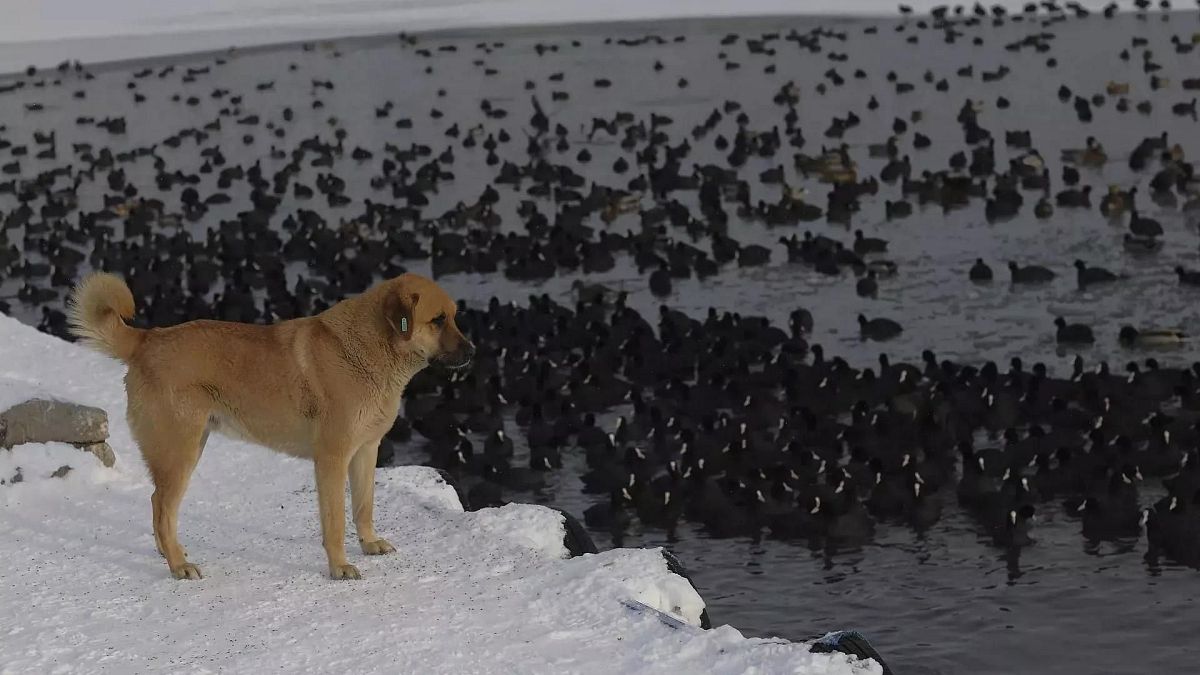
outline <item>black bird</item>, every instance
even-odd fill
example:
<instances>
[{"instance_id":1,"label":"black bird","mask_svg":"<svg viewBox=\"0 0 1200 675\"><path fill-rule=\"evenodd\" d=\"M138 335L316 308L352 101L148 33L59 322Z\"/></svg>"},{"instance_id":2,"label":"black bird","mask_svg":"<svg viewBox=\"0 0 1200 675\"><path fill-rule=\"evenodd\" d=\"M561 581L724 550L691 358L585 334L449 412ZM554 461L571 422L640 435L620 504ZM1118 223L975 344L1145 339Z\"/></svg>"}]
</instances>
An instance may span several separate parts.
<instances>
[{"instance_id":1,"label":"black bird","mask_svg":"<svg viewBox=\"0 0 1200 675\"><path fill-rule=\"evenodd\" d=\"M984 262L982 258L977 258L969 272L969 280L977 282L988 282L993 280L994 275L992 269Z\"/></svg>"},{"instance_id":2,"label":"black bird","mask_svg":"<svg viewBox=\"0 0 1200 675\"><path fill-rule=\"evenodd\" d=\"M1135 237L1146 238L1152 238L1162 236L1164 231L1161 225L1158 221L1140 215L1136 208L1131 207L1130 211L1131 217L1129 225L1129 230Z\"/></svg>"},{"instance_id":3,"label":"black bird","mask_svg":"<svg viewBox=\"0 0 1200 675\"><path fill-rule=\"evenodd\" d=\"M1056 339L1058 344L1068 345L1093 344L1095 340L1092 329L1086 325L1077 323L1069 325L1063 317L1057 317L1054 322L1057 328Z\"/></svg>"},{"instance_id":4,"label":"black bird","mask_svg":"<svg viewBox=\"0 0 1200 675\"><path fill-rule=\"evenodd\" d=\"M893 320L885 318L877 318L868 320L865 316L860 314L857 318L862 338L879 341L891 339L899 335L903 330L901 325L897 322Z\"/></svg>"},{"instance_id":5,"label":"black bird","mask_svg":"<svg viewBox=\"0 0 1200 675\"><path fill-rule=\"evenodd\" d=\"M651 273L649 280L650 289L653 294L660 297L670 295L672 288L672 284L670 272L668 265L664 262L658 269Z\"/></svg>"},{"instance_id":6,"label":"black bird","mask_svg":"<svg viewBox=\"0 0 1200 675\"><path fill-rule=\"evenodd\" d=\"M1051 281L1056 277L1055 273L1047 268L1036 265L1029 265L1021 268L1016 262L1010 261L1008 265L1013 283L1043 283Z\"/></svg>"},{"instance_id":7,"label":"black bird","mask_svg":"<svg viewBox=\"0 0 1200 675\"><path fill-rule=\"evenodd\" d=\"M878 284L876 280L876 274L874 270L868 270L866 276L858 280L856 287L856 293L861 297L875 297L878 290Z\"/></svg>"},{"instance_id":8,"label":"black bird","mask_svg":"<svg viewBox=\"0 0 1200 675\"><path fill-rule=\"evenodd\" d=\"M1035 512L1034 507L1028 503L1016 509L1011 509L1002 515L1000 521L992 525L993 540L999 546L1014 548L1030 545L1033 541L1029 534Z\"/></svg>"},{"instance_id":9,"label":"black bird","mask_svg":"<svg viewBox=\"0 0 1200 675\"><path fill-rule=\"evenodd\" d=\"M1200 286L1200 271L1188 270L1181 266L1177 266L1175 270L1181 285Z\"/></svg>"},{"instance_id":10,"label":"black bird","mask_svg":"<svg viewBox=\"0 0 1200 675\"><path fill-rule=\"evenodd\" d=\"M1113 273L1103 268L1095 267L1088 267L1082 260L1074 260L1074 266L1077 270L1077 281L1080 289L1084 289L1090 285L1113 282L1122 278L1121 276Z\"/></svg>"},{"instance_id":11,"label":"black bird","mask_svg":"<svg viewBox=\"0 0 1200 675\"><path fill-rule=\"evenodd\" d=\"M871 238L865 237L862 230L855 230L855 240L853 245L853 249L855 253L861 256L871 253L881 253L886 252L888 244L885 240L877 238Z\"/></svg>"}]
</instances>

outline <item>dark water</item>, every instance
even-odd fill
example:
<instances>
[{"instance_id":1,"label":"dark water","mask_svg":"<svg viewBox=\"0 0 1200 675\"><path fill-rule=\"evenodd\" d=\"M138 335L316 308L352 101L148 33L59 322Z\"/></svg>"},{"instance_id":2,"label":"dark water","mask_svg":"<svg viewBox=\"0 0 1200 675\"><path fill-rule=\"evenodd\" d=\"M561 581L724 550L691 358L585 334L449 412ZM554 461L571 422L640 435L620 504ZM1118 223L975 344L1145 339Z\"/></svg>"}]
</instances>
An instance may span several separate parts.
<instances>
[{"instance_id":1,"label":"dark water","mask_svg":"<svg viewBox=\"0 0 1200 675\"><path fill-rule=\"evenodd\" d=\"M980 202L945 215L939 207L919 208L906 220L886 222L883 201L898 198L898 187L883 186L846 228L821 222L776 230L730 218L733 237L774 247L771 265L754 269L727 268L711 281L679 280L668 304L697 315L712 306L783 319L799 305L815 315L814 341L860 365L875 359L881 347L859 341L856 314L896 318L906 331L884 348L895 359L913 360L926 347L955 360L1042 360L1061 375L1073 355L1055 350L1052 320L1056 314L1094 325L1099 342L1081 353L1089 364L1131 359L1116 343L1119 324L1195 329L1198 291L1177 285L1172 268L1200 264L1200 236L1187 214L1140 199L1140 207L1165 225L1165 250L1153 256L1130 256L1121 246L1124 224L1105 221L1094 208L1108 184L1145 186L1152 172L1132 173L1125 160L1139 139L1165 132L1190 155L1197 151L1195 118L1172 115L1171 104L1193 98L1178 83L1200 73L1200 58L1172 50L1171 36L1190 42L1200 25L1195 13L1178 13L1165 22L1159 16L959 27L965 35L948 45L941 33L890 22L789 19L545 29L430 37L420 47L457 46L426 58L393 37L218 55L99 67L92 82L70 75L0 96L0 138L30 144L33 130L58 132L58 159L21 158L21 177L72 162L69 144L86 141L118 150L154 144L186 127L199 127L231 109L205 146L219 142L231 164L260 162L270 173L284 163L268 157L272 144L290 150L303 137L331 139L334 125L348 130L346 148L427 143L437 153L454 145L456 179L431 196L430 216L476 199L494 173L480 149L467 150L443 133L452 124L507 129L515 138L497 154L522 163L531 93L537 94L553 123L565 124L572 149L558 158L592 180L623 185L608 169L622 152L614 139L585 139L592 118L619 112L669 114L673 146L726 99L740 101L754 130L782 126L783 111L771 98L790 79L802 90L798 112L810 155L838 141L821 137L831 118L853 110L863 122L845 135L862 177L878 174L884 160L868 159L865 144L885 141L894 118L923 114L898 141L917 169L941 170L964 142L954 118L965 99L981 102L980 124L997 136L997 167L1020 152L1003 147L1003 131L1029 129L1060 190L1059 152L1095 135L1106 147L1111 161L1101 170L1080 169L1094 190L1092 210L1060 209L1046 222L1033 218L1031 192L1019 217L989 225ZM714 618L753 634L800 638L843 626L864 631L900 673L1134 673L1194 671L1200 651L1191 646L1200 576L1193 570L1145 563L1145 540L1090 546L1054 503L1039 508L1035 545L1015 555L996 549L965 514L949 502L940 523L924 534L883 524L872 544L858 551L829 552L770 541L713 540L684 525L675 540L635 527L620 544L669 546L689 566ZM855 228L890 241L888 256L900 266L898 278L882 281L878 300L856 298L850 273L832 279L788 262L776 238L809 229L848 241ZM474 303L546 292L568 302L572 276L531 284L509 282L500 275L456 275L439 280L454 294ZM363 199L389 200L367 184L378 171L379 152L371 162L340 161L335 168L356 203L340 209L286 199L281 212L301 206L322 212L332 222L352 223ZM1062 83L1081 94L1102 93L1110 80L1131 83L1130 101L1152 100L1151 114L1118 113L1110 96L1086 127L1055 94ZM779 41L774 56L748 54L743 41L722 47L722 36L819 28L842 35L823 36L819 54ZM532 500L560 505L579 515L592 499L579 491L579 456ZM631 291L631 304L646 314L659 306L630 260L620 258L616 269L587 279ZM1011 288L1003 267L1008 259L1051 266L1059 280L1029 291ZM1070 264L1076 258L1130 275L1128 280L1100 290L1078 291ZM195 234L246 207L249 186L235 182L230 205L213 207L205 221L188 226ZM277 122L288 105L296 112L285 139L274 139L260 126L238 126L233 120L252 113ZM150 160L123 165L130 181L176 208L178 193L157 194ZM194 172L203 161L191 140L178 149L157 147L170 169ZM1145 37L1170 86L1153 92L1133 36ZM78 115L128 117L127 134L114 137L74 122ZM966 270L977 256L992 262L998 281L982 287L967 283ZM741 172L755 183L755 198L775 199L778 188L758 186L753 177L782 160L751 159ZM712 143L713 134L693 144L692 162L726 163ZM1042 31L1054 35L1047 52L1003 46ZM102 180L79 188L80 207L99 208ZM510 229L519 195L501 186L500 213ZM666 45L606 46L605 38L666 37ZM487 120L479 107L483 98L511 113L506 120ZM916 91L898 96L884 77L893 70ZM176 73L131 80L132 72L178 64ZM1193 349L1157 355L1166 363L1195 361ZM922 78L926 70L949 81L949 92L938 92ZM189 84L179 78L188 66L213 68ZM980 74L1004 66L1011 72L1000 81L984 83ZM246 97L240 105L209 96L216 88ZM928 150L911 149L914 129L933 139ZM815 204L824 206L825 186L804 182ZM35 323L38 308L16 303L14 314ZM396 104L389 118L377 119L373 111L387 99ZM569 160L583 146L595 157L587 166ZM834 87L822 74L834 67L847 83ZM625 216L612 229L637 228L637 216ZM201 99L195 106L169 100L176 93ZM397 117L413 117L412 130L394 128ZM0 195L0 211L15 207L13 195ZM954 75L967 63L976 69L972 79ZM13 294L18 282L0 283L0 295ZM551 101L551 91L569 91L569 101ZM212 192L215 174L206 176L201 195ZM333 81L334 90L313 87L313 79ZM305 183L328 169L305 168ZM537 46L554 43L559 51L538 55ZM790 183L801 184L784 152ZM611 89L592 86L599 76L612 80ZM865 108L872 94L881 105L874 113ZM1012 102L1006 111L995 107L1000 95ZM135 104L130 81L147 100ZM718 130L731 135L733 113ZM830 61L829 52L849 55L846 62ZM1162 494L1147 486L1144 503ZM694 192L677 196L693 207Z\"/></svg>"}]
</instances>

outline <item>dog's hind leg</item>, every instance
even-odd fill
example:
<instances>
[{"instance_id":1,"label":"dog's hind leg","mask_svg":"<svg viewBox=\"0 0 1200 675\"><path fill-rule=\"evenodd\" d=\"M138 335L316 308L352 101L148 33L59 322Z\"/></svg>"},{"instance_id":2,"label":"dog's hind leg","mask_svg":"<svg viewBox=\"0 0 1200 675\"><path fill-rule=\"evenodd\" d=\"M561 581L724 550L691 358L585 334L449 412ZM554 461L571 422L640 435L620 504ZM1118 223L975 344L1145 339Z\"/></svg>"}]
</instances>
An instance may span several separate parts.
<instances>
[{"instance_id":1,"label":"dog's hind leg","mask_svg":"<svg viewBox=\"0 0 1200 675\"><path fill-rule=\"evenodd\" d=\"M151 498L152 502L152 522L154 529L155 546L158 553L165 558L166 556L159 533L158 523L160 518L162 498L162 494L156 489ZM199 454L197 457L197 464L206 444L211 430L207 425L199 443ZM186 559L187 554L186 547L179 545Z\"/></svg>"},{"instance_id":2,"label":"dog's hind leg","mask_svg":"<svg viewBox=\"0 0 1200 675\"><path fill-rule=\"evenodd\" d=\"M365 555L380 555L394 552L395 548L387 541L377 536L373 526L373 511L374 479L380 438L362 445L351 460L349 470L353 518L360 544Z\"/></svg>"},{"instance_id":3,"label":"dog's hind leg","mask_svg":"<svg viewBox=\"0 0 1200 675\"><path fill-rule=\"evenodd\" d=\"M156 547L166 559L173 576L179 579L201 579L200 569L186 560L186 553L177 538L178 512L192 472L197 464L207 436L207 412L191 410L184 412L173 409L156 401L142 401L140 406L130 405L129 416L130 425L155 487L151 497L153 525Z\"/></svg>"}]
</instances>

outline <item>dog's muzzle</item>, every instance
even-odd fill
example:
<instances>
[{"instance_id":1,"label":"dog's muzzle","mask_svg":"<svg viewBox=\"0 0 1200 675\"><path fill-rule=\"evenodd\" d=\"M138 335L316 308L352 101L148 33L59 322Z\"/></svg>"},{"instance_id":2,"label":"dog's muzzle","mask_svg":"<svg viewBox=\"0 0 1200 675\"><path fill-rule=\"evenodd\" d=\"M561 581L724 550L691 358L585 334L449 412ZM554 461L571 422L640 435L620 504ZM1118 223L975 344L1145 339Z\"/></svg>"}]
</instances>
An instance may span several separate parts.
<instances>
[{"instance_id":1,"label":"dog's muzzle","mask_svg":"<svg viewBox=\"0 0 1200 675\"><path fill-rule=\"evenodd\" d=\"M464 341L458 349L453 352L441 355L433 360L437 365L454 370L465 368L471 363L476 351L475 347L470 341Z\"/></svg>"}]
</instances>

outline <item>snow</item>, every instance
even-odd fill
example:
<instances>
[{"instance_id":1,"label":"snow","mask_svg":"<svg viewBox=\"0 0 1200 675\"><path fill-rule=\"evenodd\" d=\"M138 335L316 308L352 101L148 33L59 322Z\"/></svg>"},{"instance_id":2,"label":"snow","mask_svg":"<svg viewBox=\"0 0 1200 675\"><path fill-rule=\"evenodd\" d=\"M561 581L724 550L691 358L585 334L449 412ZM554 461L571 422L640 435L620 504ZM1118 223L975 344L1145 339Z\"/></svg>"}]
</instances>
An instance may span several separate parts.
<instances>
[{"instance_id":1,"label":"snow","mask_svg":"<svg viewBox=\"0 0 1200 675\"><path fill-rule=\"evenodd\" d=\"M150 487L124 421L123 365L43 334L0 315L0 381L8 392L16 381L30 384L30 391L106 408L118 463L109 470L87 454L63 444L25 445L0 453L0 477L8 481L20 466L23 481L0 485L0 608L0 671L16 673L230 672L483 673L879 673L878 665L835 654L811 654L805 645L745 637L727 625L706 632L695 627L704 602L684 579L669 573L658 549L622 549L567 559L561 514L545 507L516 504L467 514L437 472L418 466L377 471L376 526L399 550L393 555L365 558L349 540L347 550L366 578L359 582L328 581L319 538L311 464L221 437L211 437L181 511L181 539L206 576L202 581L175 581L154 549L149 519ZM677 616L688 624L679 629L623 605L633 599ZM49 475L65 463L73 468L61 479Z\"/></svg>"},{"instance_id":2,"label":"snow","mask_svg":"<svg viewBox=\"0 0 1200 675\"><path fill-rule=\"evenodd\" d=\"M48 67L67 59L94 63L238 47L406 31L457 30L539 25L642 21L677 18L800 15L867 16L897 14L899 3L891 0L746 0L737 3L724 0L207 0L198 3L170 0L30 0L6 4L4 21L0 23L0 73L17 71L29 65ZM908 0L904 2L920 14L940 5L973 3L952 3L941 0ZM1080 0L1083 6L1100 10L1108 0ZM1002 0L997 3L1018 11L1025 2ZM1132 7L1130 0L1122 0L1121 7Z\"/></svg>"}]
</instances>

